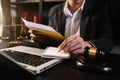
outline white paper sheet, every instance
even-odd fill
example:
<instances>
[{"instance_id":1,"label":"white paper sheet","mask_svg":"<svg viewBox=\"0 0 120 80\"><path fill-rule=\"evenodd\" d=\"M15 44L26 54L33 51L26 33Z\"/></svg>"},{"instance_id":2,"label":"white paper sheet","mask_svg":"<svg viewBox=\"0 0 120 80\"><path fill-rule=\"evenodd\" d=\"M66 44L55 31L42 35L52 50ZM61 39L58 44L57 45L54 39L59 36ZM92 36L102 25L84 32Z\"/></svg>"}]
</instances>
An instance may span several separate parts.
<instances>
[{"instance_id":1,"label":"white paper sheet","mask_svg":"<svg viewBox=\"0 0 120 80\"><path fill-rule=\"evenodd\" d=\"M70 58L70 54L66 52L62 51L59 52L59 49L56 47L50 47L46 48L46 49L42 56L48 58L56 58L69 59Z\"/></svg>"},{"instance_id":2,"label":"white paper sheet","mask_svg":"<svg viewBox=\"0 0 120 80\"><path fill-rule=\"evenodd\" d=\"M32 22L26 20L22 18L21 18L25 25L26 26L29 28L30 27L38 28L39 29L51 31L56 32L52 27L45 25Z\"/></svg>"}]
</instances>

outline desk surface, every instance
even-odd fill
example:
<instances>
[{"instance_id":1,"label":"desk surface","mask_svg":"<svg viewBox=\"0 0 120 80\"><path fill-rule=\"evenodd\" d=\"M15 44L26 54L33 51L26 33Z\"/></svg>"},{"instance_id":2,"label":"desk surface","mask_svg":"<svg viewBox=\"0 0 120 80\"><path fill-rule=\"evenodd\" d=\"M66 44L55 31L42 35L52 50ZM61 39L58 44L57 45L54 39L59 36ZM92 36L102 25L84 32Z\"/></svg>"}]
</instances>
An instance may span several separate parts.
<instances>
[{"instance_id":1,"label":"desk surface","mask_svg":"<svg viewBox=\"0 0 120 80\"><path fill-rule=\"evenodd\" d=\"M63 61L63 62L48 70L44 72L39 75L35 76L34 77L23 73L18 73L20 72L16 71L6 68L2 66L0 66L0 80L120 80L120 73L108 74L95 73L84 71L78 70L73 64L73 62L72 62L68 60L69 61ZM8 45L9 41L2 41L2 43L0 43L0 48L3 48L8 47L9 43Z\"/></svg>"}]
</instances>

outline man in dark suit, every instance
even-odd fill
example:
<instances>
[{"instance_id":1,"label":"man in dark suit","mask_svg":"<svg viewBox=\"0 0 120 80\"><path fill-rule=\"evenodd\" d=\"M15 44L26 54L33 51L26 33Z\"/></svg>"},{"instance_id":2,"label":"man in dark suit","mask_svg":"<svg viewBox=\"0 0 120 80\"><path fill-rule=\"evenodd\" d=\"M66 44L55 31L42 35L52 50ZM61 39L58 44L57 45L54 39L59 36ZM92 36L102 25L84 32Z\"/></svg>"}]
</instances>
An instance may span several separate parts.
<instances>
[{"instance_id":1,"label":"man in dark suit","mask_svg":"<svg viewBox=\"0 0 120 80\"><path fill-rule=\"evenodd\" d=\"M101 3L100 4L98 0L67 0L66 3L61 4L54 7L50 10L49 17L49 22L50 26L54 27L54 29L58 30L58 32L62 33L65 37L65 31L67 28L65 27L67 19L70 15L65 13L64 8L65 10L65 5L68 5L68 10L74 15L75 12L80 8L81 8L81 13L79 13L81 16L78 15L78 17L80 21L79 25L80 27L80 35L74 35L74 34L67 38L59 47L60 48L69 51L67 52L77 53L81 53L79 52L83 51L84 47L88 46L89 47L95 46L95 47L103 49L108 51L112 48L113 42L112 40L113 38L112 32L109 19L108 8L105 4ZM82 6L84 7L81 7Z\"/></svg>"},{"instance_id":2,"label":"man in dark suit","mask_svg":"<svg viewBox=\"0 0 120 80\"><path fill-rule=\"evenodd\" d=\"M59 48L67 52L70 52L74 54L82 53L83 52L85 47L96 47L106 51L110 51L112 49L113 45L113 37L111 28L110 23L109 15L108 6L107 6L103 3L97 0L66 0L66 2L61 4L57 5L50 9L49 16L49 25L55 29L63 35L64 35L66 39L59 45ZM35 39L33 40L37 40L35 42L39 40Z\"/></svg>"}]
</instances>

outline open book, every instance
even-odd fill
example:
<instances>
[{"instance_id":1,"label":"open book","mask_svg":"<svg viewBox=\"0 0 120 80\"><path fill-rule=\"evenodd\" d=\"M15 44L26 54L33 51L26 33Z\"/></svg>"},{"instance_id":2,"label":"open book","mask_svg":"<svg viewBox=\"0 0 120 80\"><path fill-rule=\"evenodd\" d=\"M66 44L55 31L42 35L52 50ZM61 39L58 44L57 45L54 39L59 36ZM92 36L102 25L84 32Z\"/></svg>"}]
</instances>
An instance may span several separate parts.
<instances>
[{"instance_id":1,"label":"open book","mask_svg":"<svg viewBox=\"0 0 120 80\"><path fill-rule=\"evenodd\" d=\"M26 26L30 29L35 31L36 34L39 34L47 37L51 39L59 41L63 41L64 39L64 38L61 34L56 31L51 27L46 25L36 23L28 21L22 18L23 23L24 21L25 26Z\"/></svg>"}]
</instances>

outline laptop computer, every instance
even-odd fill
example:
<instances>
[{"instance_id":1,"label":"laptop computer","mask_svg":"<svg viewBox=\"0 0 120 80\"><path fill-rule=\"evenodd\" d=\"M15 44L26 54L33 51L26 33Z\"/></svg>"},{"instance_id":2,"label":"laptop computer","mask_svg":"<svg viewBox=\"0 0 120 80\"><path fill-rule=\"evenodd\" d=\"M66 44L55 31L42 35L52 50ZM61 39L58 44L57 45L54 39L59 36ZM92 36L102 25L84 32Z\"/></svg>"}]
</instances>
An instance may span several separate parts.
<instances>
[{"instance_id":1,"label":"laptop computer","mask_svg":"<svg viewBox=\"0 0 120 80\"><path fill-rule=\"evenodd\" d=\"M42 53L43 54L45 50L31 47L25 46L16 46L14 47L2 49L0 51L0 64L1 64L10 68L15 69L20 71L24 71L30 74L35 75L39 74L51 68L61 62L62 62L62 59L58 58L60 59L52 58L48 58L42 57Z\"/></svg>"}]
</instances>

